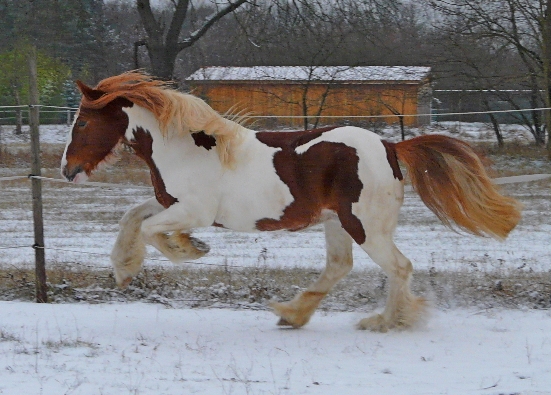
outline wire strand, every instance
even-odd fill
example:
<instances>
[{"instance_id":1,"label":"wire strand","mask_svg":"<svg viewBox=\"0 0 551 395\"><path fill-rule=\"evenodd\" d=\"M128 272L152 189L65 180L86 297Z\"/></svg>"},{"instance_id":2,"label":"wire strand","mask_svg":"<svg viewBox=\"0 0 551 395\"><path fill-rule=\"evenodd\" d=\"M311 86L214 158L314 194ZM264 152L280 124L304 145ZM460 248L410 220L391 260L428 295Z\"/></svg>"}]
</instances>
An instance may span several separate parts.
<instances>
[{"instance_id":1,"label":"wire strand","mask_svg":"<svg viewBox=\"0 0 551 395\"><path fill-rule=\"evenodd\" d=\"M429 117L442 116L465 115L476 115L487 114L508 113L525 112L534 111L544 111L551 110L551 107L538 107L536 108L517 109L509 110L489 110L485 111L463 112L433 113L411 114L398 114L376 115L248 115L247 118L377 118L400 117ZM65 110L77 111L79 108L53 106L37 105L37 107L46 108L55 108ZM29 106L0 106L0 109L5 108L26 108Z\"/></svg>"},{"instance_id":2,"label":"wire strand","mask_svg":"<svg viewBox=\"0 0 551 395\"><path fill-rule=\"evenodd\" d=\"M23 247L28 248L48 250L57 251L76 253L92 255L96 255L110 257L110 254L106 253L99 253L87 251L83 251L68 249L52 247L38 246L32 246L26 245L28 246L6 247L4 248L19 248ZM196 265L209 266L223 267L232 268L244 268L249 266L218 264L192 261L184 261L180 263L183 263ZM162 262L166 263L170 263L169 259L151 258L147 258L145 260Z\"/></svg>"}]
</instances>

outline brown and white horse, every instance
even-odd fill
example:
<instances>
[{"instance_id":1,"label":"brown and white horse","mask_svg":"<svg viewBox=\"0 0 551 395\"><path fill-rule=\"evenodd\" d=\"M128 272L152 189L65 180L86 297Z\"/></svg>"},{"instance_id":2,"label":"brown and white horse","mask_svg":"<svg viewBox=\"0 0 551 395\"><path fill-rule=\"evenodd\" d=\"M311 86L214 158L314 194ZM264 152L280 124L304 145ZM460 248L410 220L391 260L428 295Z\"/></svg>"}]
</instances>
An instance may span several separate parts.
<instances>
[{"instance_id":1,"label":"brown and white horse","mask_svg":"<svg viewBox=\"0 0 551 395\"><path fill-rule=\"evenodd\" d=\"M480 158L465 142L441 135L426 135L395 144L381 140L376 134L356 127L336 127L300 132L255 132L222 117L199 98L170 89L166 84L141 73L132 72L104 79L93 89L77 81L83 97L64 152L61 167L62 175L70 181L83 182L97 168L112 162L122 145L128 145L149 167L156 197L128 211L120 221L120 231L111 256L118 285L126 286L141 269L147 244L152 245L175 263L203 256L209 250L207 245L189 235L194 228L214 226L245 232L286 230L297 231L316 224L324 223L327 254L326 267L317 281L289 302L271 304L275 313L281 317L279 324L300 327L307 323L322 299L352 267L352 243L356 242L389 277L389 296L384 312L359 321L359 328L382 331L413 325L422 317L426 302L410 293L412 263L394 246L393 237L404 195L404 178L398 162L404 165L414 188L428 207L448 226L456 226L476 235L504 239L520 220L519 203L498 192L487 175Z\"/></svg>"}]
</instances>

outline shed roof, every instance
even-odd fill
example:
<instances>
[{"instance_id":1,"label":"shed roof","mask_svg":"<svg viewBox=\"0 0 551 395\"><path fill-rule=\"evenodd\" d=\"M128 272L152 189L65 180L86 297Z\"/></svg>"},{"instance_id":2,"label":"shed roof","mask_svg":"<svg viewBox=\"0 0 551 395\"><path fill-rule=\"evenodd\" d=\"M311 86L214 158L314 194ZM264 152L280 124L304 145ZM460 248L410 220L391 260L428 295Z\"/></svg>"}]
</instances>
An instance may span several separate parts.
<instances>
[{"instance_id":1,"label":"shed roof","mask_svg":"<svg viewBox=\"0 0 551 395\"><path fill-rule=\"evenodd\" d=\"M345 66L320 66L316 67L300 66L264 66L242 67L227 67L213 66L200 68L187 78L186 81L201 82L225 81L230 82L248 82L269 81L273 82L294 81L344 82L366 82L375 83L381 81L404 82L415 82L420 83L428 78L431 67L407 66L359 66L355 67Z\"/></svg>"}]
</instances>

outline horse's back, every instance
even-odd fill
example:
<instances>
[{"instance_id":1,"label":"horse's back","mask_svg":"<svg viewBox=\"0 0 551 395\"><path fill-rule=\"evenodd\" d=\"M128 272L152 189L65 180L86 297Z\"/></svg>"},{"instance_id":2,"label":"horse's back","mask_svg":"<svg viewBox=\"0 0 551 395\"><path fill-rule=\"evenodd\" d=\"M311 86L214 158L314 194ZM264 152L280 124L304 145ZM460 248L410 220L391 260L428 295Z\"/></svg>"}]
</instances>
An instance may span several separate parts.
<instances>
[{"instance_id":1,"label":"horse's back","mask_svg":"<svg viewBox=\"0 0 551 395\"><path fill-rule=\"evenodd\" d=\"M226 172L223 182L224 191L217 222L232 229L241 230L298 230L322 221L328 210L337 213L346 213L349 219L354 205L368 205L388 198L388 192L395 194L396 185L392 170L388 162L385 147L378 136L366 130L353 127L341 127L303 132L257 132L246 140L238 157L242 158L233 171Z\"/></svg>"}]
</instances>

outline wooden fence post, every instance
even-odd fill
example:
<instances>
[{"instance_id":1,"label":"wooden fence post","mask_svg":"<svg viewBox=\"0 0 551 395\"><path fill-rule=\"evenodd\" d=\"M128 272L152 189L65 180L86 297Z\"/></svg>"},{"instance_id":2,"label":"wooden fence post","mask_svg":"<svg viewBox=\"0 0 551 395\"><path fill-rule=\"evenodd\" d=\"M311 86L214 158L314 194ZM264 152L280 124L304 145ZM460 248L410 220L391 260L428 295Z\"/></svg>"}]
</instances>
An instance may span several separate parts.
<instances>
[{"instance_id":1,"label":"wooden fence post","mask_svg":"<svg viewBox=\"0 0 551 395\"><path fill-rule=\"evenodd\" d=\"M37 303L47 303L48 299L47 292L44 241L43 220L42 187L41 180L36 178L32 178L32 197L33 209L34 231L35 268L36 286L36 299ZM37 77L36 47L32 46L28 56L29 64L29 88L30 92L29 109L29 120L31 135L31 152L32 156L31 173L32 176L41 176L40 142L39 129L39 99Z\"/></svg>"}]
</instances>

